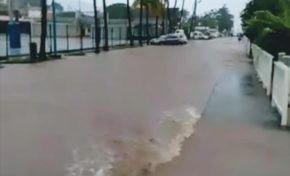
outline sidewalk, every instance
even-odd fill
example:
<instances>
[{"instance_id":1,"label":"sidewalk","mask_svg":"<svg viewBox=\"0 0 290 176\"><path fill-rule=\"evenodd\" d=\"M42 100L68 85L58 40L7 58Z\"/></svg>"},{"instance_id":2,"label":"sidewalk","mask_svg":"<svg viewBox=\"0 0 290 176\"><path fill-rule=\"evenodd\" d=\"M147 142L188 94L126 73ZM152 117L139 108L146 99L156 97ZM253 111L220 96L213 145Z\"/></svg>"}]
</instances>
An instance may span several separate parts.
<instances>
[{"instance_id":1,"label":"sidewalk","mask_svg":"<svg viewBox=\"0 0 290 176\"><path fill-rule=\"evenodd\" d=\"M290 176L290 132L279 128L278 116L270 106L270 102L257 78L253 68L246 58L242 58L240 61L233 63L237 65L223 77L216 86L210 99L203 117L197 126L196 133L189 139L185 143L181 156L177 158L172 162L159 167L154 175L157 176L175 176L179 175L186 176L281 176Z\"/></svg>"}]
</instances>

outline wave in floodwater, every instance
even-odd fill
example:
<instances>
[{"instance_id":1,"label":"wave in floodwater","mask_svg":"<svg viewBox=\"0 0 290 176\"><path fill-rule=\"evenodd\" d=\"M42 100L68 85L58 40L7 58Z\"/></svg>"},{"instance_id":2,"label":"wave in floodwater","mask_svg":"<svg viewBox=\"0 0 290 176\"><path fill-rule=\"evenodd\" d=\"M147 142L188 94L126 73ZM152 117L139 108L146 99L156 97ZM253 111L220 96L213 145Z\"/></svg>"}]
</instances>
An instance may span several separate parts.
<instances>
[{"instance_id":1,"label":"wave in floodwater","mask_svg":"<svg viewBox=\"0 0 290 176\"><path fill-rule=\"evenodd\" d=\"M194 126L200 117L195 108L185 108L167 112L165 112L160 118L156 135L149 138L144 137L128 139L121 139L110 141L105 145L95 145L91 146L89 152L83 152L79 150L73 150L73 164L67 168L68 176L142 176L154 171L157 165L172 161L175 157L179 155L183 144L184 140L192 135L194 131Z\"/></svg>"}]
</instances>

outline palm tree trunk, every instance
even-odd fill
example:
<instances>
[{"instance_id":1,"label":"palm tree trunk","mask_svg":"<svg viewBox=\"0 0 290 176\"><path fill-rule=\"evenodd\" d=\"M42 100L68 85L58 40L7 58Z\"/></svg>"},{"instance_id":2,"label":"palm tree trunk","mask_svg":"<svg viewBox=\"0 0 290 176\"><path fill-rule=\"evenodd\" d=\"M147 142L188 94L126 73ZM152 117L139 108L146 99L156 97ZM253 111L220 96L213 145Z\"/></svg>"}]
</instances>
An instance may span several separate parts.
<instances>
[{"instance_id":1,"label":"palm tree trunk","mask_svg":"<svg viewBox=\"0 0 290 176\"><path fill-rule=\"evenodd\" d=\"M161 21L162 31L161 32L163 36L165 33L165 25L166 11L165 10L166 0L161 0L162 2L163 7L162 10L162 23Z\"/></svg>"},{"instance_id":2,"label":"palm tree trunk","mask_svg":"<svg viewBox=\"0 0 290 176\"><path fill-rule=\"evenodd\" d=\"M127 12L128 26L128 32L130 44L130 46L133 46L134 45L132 35L132 29L131 14L130 4L129 0L127 0Z\"/></svg>"},{"instance_id":3,"label":"palm tree trunk","mask_svg":"<svg viewBox=\"0 0 290 176\"><path fill-rule=\"evenodd\" d=\"M165 20L164 22L165 19L163 17L162 21L162 25L161 23L162 29L162 35L166 34L165 33Z\"/></svg>"},{"instance_id":4,"label":"palm tree trunk","mask_svg":"<svg viewBox=\"0 0 290 176\"><path fill-rule=\"evenodd\" d=\"M99 25L98 20L97 5L96 0L93 0L94 10L94 16L95 28L95 32L94 30L95 34L95 53L99 53L100 52L99 43L100 39L99 32Z\"/></svg>"},{"instance_id":5,"label":"palm tree trunk","mask_svg":"<svg viewBox=\"0 0 290 176\"><path fill-rule=\"evenodd\" d=\"M159 18L157 15L155 18L155 37L158 37L159 36L158 32L159 33L158 29L159 31Z\"/></svg>"},{"instance_id":6,"label":"palm tree trunk","mask_svg":"<svg viewBox=\"0 0 290 176\"><path fill-rule=\"evenodd\" d=\"M179 27L181 30L182 26L183 16L184 10L184 6L185 0L183 0L182 3L181 13L180 16L181 17L180 20Z\"/></svg>"},{"instance_id":7,"label":"palm tree trunk","mask_svg":"<svg viewBox=\"0 0 290 176\"><path fill-rule=\"evenodd\" d=\"M142 37L143 29L143 8L144 0L140 0L140 4L139 17L139 38L138 36L139 40L139 45L142 46L142 39L143 35Z\"/></svg>"},{"instance_id":8,"label":"palm tree trunk","mask_svg":"<svg viewBox=\"0 0 290 176\"><path fill-rule=\"evenodd\" d=\"M170 34L171 31L171 27L172 29L171 24L171 19L170 8L170 4L168 0L167 5L167 12L168 26L168 31Z\"/></svg>"},{"instance_id":9,"label":"palm tree trunk","mask_svg":"<svg viewBox=\"0 0 290 176\"><path fill-rule=\"evenodd\" d=\"M103 0L103 11L104 15L103 13L104 23L104 41L105 39L104 48L103 46L104 51L108 51L109 50L108 41L108 28L107 17L107 13L106 0Z\"/></svg>"},{"instance_id":10,"label":"palm tree trunk","mask_svg":"<svg viewBox=\"0 0 290 176\"><path fill-rule=\"evenodd\" d=\"M41 33L40 42L39 59L41 60L45 60L46 58L46 44L47 28L47 1L45 0L41 0Z\"/></svg>"},{"instance_id":11,"label":"palm tree trunk","mask_svg":"<svg viewBox=\"0 0 290 176\"><path fill-rule=\"evenodd\" d=\"M177 6L177 0L175 0L174 6L174 10Z\"/></svg>"},{"instance_id":12,"label":"palm tree trunk","mask_svg":"<svg viewBox=\"0 0 290 176\"><path fill-rule=\"evenodd\" d=\"M190 32L192 32L194 30L196 22L196 18L197 4L197 0L194 1L193 13L190 25Z\"/></svg>"},{"instance_id":13,"label":"palm tree trunk","mask_svg":"<svg viewBox=\"0 0 290 176\"><path fill-rule=\"evenodd\" d=\"M149 31L149 8L148 4L144 7L146 7L146 40L148 46L149 44L149 39L150 41L149 37L150 38L149 34L150 36Z\"/></svg>"},{"instance_id":14,"label":"palm tree trunk","mask_svg":"<svg viewBox=\"0 0 290 176\"><path fill-rule=\"evenodd\" d=\"M177 0L175 0L174 6L172 11L173 13L173 18L172 22L173 20L172 24L173 22L172 27L176 27L177 23L177 19L176 21L178 14L177 15L178 11L176 8L177 8Z\"/></svg>"}]
</instances>

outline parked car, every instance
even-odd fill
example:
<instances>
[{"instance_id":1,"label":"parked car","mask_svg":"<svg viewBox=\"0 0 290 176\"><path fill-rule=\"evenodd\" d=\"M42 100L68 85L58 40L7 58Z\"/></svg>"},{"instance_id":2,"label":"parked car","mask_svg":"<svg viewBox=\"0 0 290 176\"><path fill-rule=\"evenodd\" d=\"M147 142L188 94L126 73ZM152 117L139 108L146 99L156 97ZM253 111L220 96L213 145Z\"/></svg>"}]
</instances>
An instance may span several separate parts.
<instances>
[{"instance_id":1,"label":"parked car","mask_svg":"<svg viewBox=\"0 0 290 176\"><path fill-rule=\"evenodd\" d=\"M165 35L158 37L160 38L155 38L150 41L151 44L154 45L173 45L186 44L187 42L187 38L184 34L180 34L175 33L171 34Z\"/></svg>"},{"instance_id":2,"label":"parked car","mask_svg":"<svg viewBox=\"0 0 290 176\"><path fill-rule=\"evenodd\" d=\"M191 39L200 40L209 40L210 38L210 37L206 35L201 32L197 31L192 32L190 33L190 37Z\"/></svg>"},{"instance_id":3,"label":"parked car","mask_svg":"<svg viewBox=\"0 0 290 176\"><path fill-rule=\"evenodd\" d=\"M180 34L185 35L185 33L183 29L177 29L175 32L175 34Z\"/></svg>"},{"instance_id":4,"label":"parked car","mask_svg":"<svg viewBox=\"0 0 290 176\"><path fill-rule=\"evenodd\" d=\"M211 38L216 38L220 37L220 32L216 29L211 29L207 30L207 35Z\"/></svg>"},{"instance_id":5,"label":"parked car","mask_svg":"<svg viewBox=\"0 0 290 176\"><path fill-rule=\"evenodd\" d=\"M218 32L209 32L209 36L213 38L217 38L220 37L220 33Z\"/></svg>"}]
</instances>

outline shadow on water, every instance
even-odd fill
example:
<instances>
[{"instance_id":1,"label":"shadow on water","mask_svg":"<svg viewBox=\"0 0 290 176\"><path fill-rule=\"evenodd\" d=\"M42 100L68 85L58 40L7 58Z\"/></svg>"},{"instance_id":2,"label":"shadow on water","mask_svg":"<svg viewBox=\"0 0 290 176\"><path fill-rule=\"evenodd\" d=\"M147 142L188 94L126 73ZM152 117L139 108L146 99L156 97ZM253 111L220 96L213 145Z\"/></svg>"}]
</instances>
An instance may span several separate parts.
<instances>
[{"instance_id":1,"label":"shadow on water","mask_svg":"<svg viewBox=\"0 0 290 176\"><path fill-rule=\"evenodd\" d=\"M255 94L254 90L253 75L249 75L251 74L247 75L244 75L241 79L240 83L241 93L244 95L250 96L254 96Z\"/></svg>"},{"instance_id":2,"label":"shadow on water","mask_svg":"<svg viewBox=\"0 0 290 176\"><path fill-rule=\"evenodd\" d=\"M256 75L253 69L249 64L241 69L228 72L224 77L218 84L215 89L213 93L207 108L205 115L209 118L217 120L222 120L222 123L229 123L229 125L239 122L256 126L269 130L281 130L280 123L280 115L275 109L271 107L270 99L266 96L266 92L263 88Z\"/></svg>"}]
</instances>

